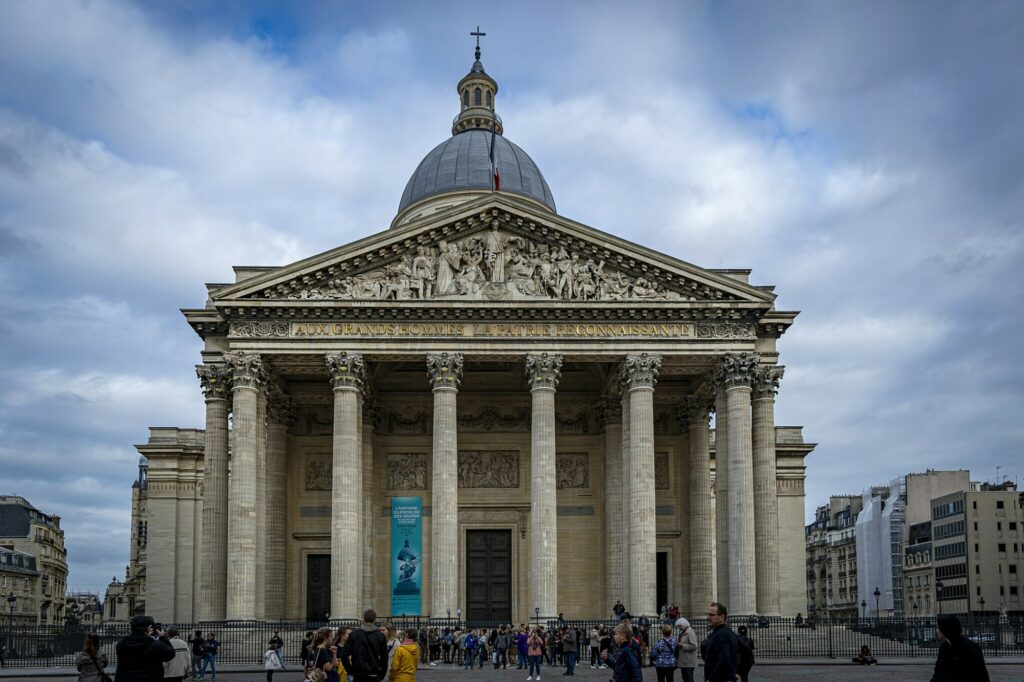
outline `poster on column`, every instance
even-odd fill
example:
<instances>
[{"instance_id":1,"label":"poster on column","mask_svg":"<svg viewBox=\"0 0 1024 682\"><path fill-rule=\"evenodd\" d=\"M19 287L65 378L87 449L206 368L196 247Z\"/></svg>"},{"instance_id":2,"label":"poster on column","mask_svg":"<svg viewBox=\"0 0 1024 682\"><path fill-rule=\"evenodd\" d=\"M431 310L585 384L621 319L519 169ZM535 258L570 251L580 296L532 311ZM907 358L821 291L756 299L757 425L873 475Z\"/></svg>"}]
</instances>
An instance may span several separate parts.
<instances>
[{"instance_id":1,"label":"poster on column","mask_svg":"<svg viewBox=\"0 0 1024 682\"><path fill-rule=\"evenodd\" d=\"M422 497L393 497L391 507L391 608L390 612L393 616L404 615L421 615L421 594L422 578L421 563L422 545L421 538L422 516Z\"/></svg>"}]
</instances>

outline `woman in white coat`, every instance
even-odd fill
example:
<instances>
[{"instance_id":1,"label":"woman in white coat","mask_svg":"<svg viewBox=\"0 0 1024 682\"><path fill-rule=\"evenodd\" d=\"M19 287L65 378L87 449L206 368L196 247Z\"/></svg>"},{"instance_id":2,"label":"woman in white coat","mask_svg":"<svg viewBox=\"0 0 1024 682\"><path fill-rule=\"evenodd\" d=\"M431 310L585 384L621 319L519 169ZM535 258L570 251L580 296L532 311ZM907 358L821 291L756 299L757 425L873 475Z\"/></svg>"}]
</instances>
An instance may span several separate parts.
<instances>
[{"instance_id":1,"label":"woman in white coat","mask_svg":"<svg viewBox=\"0 0 1024 682\"><path fill-rule=\"evenodd\" d=\"M680 669L683 682L694 682L694 672L697 664L698 650L699 646L696 634L687 619L681 617L676 621L677 665Z\"/></svg>"}]
</instances>

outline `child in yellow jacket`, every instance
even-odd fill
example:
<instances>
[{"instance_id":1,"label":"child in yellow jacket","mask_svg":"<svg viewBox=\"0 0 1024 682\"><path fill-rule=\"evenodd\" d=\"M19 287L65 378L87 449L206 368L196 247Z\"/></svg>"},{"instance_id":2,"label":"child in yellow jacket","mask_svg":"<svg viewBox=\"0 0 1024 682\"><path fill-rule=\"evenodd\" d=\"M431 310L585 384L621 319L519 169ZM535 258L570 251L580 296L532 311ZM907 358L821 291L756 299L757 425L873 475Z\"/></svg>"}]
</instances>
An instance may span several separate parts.
<instances>
[{"instance_id":1,"label":"child in yellow jacket","mask_svg":"<svg viewBox=\"0 0 1024 682\"><path fill-rule=\"evenodd\" d=\"M417 641L418 632L414 629L410 629L405 632L403 642L396 648L390 671L389 682L415 682L419 657Z\"/></svg>"}]
</instances>

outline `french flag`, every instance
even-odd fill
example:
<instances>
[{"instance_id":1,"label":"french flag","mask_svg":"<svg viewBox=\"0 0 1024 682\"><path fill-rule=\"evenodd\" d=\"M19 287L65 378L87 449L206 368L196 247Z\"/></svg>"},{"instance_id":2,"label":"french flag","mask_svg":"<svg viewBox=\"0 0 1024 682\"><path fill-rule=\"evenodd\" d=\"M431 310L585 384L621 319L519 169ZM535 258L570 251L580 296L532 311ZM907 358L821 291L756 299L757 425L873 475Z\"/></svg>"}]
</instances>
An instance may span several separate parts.
<instances>
[{"instance_id":1,"label":"french flag","mask_svg":"<svg viewBox=\"0 0 1024 682\"><path fill-rule=\"evenodd\" d=\"M490 147L490 162L493 186L493 191L500 191L500 172L495 148L496 132L496 121L492 119L492 137Z\"/></svg>"}]
</instances>

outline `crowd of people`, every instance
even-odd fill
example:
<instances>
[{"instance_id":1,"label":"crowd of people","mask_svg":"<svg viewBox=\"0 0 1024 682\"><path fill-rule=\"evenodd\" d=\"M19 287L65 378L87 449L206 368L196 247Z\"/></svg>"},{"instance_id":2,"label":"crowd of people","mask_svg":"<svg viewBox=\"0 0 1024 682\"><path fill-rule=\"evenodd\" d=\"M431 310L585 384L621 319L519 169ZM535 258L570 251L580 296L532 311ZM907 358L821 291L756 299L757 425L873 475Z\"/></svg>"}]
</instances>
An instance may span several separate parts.
<instances>
[{"instance_id":1,"label":"crowd of people","mask_svg":"<svg viewBox=\"0 0 1024 682\"><path fill-rule=\"evenodd\" d=\"M673 681L678 668L682 682L694 682L699 657L703 662L704 682L749 682L756 646L743 625L732 631L725 605L711 602L707 612L708 634L700 643L688 619L681 617L652 626L646 618L634 620L620 603L612 609L618 622L614 627L595 625L588 631L561 619L550 627L505 625L494 628L409 628L400 632L391 624L378 625L375 611L366 610L358 627L323 628L308 632L300 650L301 661L307 682L415 682L419 665L506 669L513 667L527 672L527 681L540 680L544 669L565 666L561 676L573 676L581 655L588 656L591 669L612 669L613 682L643 682L643 667L654 666L658 682ZM184 642L175 627L163 628L148 616L135 616L130 623L131 632L116 645L117 665L113 681L105 672L108 662L96 634L88 634L76 661L80 682L148 682L158 680L204 679L207 672L216 680L216 658L221 646L214 633L197 631ZM958 618L946 615L937 618L937 636L941 643L931 682L989 681L981 647L963 635ZM275 631L263 658L268 682L278 670L286 670L282 637ZM853 662L866 665L878 663L866 644Z\"/></svg>"}]
</instances>

